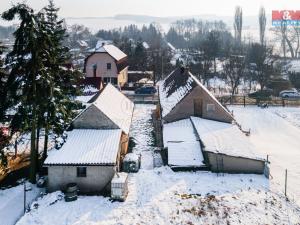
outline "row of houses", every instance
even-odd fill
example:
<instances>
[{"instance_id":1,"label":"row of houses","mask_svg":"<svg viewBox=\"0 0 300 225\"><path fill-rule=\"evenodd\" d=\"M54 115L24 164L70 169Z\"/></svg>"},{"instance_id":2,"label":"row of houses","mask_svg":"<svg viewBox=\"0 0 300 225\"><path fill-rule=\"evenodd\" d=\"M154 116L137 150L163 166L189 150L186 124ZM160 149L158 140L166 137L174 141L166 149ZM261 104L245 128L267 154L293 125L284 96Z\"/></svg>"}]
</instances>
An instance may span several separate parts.
<instances>
[{"instance_id":1,"label":"row of houses","mask_svg":"<svg viewBox=\"0 0 300 225\"><path fill-rule=\"evenodd\" d=\"M230 112L216 99L198 79L185 68L178 68L163 80L158 83L159 93L159 103L157 109L157 114L161 123L163 147L167 154L167 163L174 170L192 169L209 170L216 172L245 173L264 173L266 164L265 160L258 155L253 145L249 142L248 138L239 128ZM111 181L116 173L120 171L122 162L128 150L130 127L134 108L134 104L116 88L111 83L107 83L87 104L86 108L73 120L70 126L66 143L58 150L50 150L44 166L48 168L48 191L62 190L70 183L76 183L81 192L102 192L111 188Z\"/></svg>"},{"instance_id":2,"label":"row of houses","mask_svg":"<svg viewBox=\"0 0 300 225\"><path fill-rule=\"evenodd\" d=\"M264 173L266 164L265 159L258 154L246 135L239 128L230 112L216 99L198 79L185 68L178 68L169 75L163 81L159 82L159 100L158 113L160 116L163 143L164 147L167 152L168 165L175 170L185 169L189 168L211 170L215 172L246 173L256 173L260 174Z\"/></svg>"}]
</instances>

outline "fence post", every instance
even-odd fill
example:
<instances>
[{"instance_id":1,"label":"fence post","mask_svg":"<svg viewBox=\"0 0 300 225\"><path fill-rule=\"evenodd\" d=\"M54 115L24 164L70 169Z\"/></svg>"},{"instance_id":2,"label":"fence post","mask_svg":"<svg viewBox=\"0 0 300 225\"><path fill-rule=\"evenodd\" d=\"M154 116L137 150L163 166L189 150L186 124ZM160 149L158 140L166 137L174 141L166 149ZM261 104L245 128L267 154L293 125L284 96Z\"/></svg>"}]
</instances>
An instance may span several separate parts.
<instances>
[{"instance_id":1,"label":"fence post","mask_svg":"<svg viewBox=\"0 0 300 225\"><path fill-rule=\"evenodd\" d=\"M24 215L26 212L26 181L25 178L23 182L24 190L24 199L23 197L24 205Z\"/></svg>"},{"instance_id":2,"label":"fence post","mask_svg":"<svg viewBox=\"0 0 300 225\"><path fill-rule=\"evenodd\" d=\"M246 96L244 94L243 98L244 108L246 105Z\"/></svg>"},{"instance_id":3,"label":"fence post","mask_svg":"<svg viewBox=\"0 0 300 225\"><path fill-rule=\"evenodd\" d=\"M286 100L282 99L282 106L285 107L285 101Z\"/></svg>"},{"instance_id":4,"label":"fence post","mask_svg":"<svg viewBox=\"0 0 300 225\"><path fill-rule=\"evenodd\" d=\"M287 198L287 168L285 171L285 195Z\"/></svg>"}]
</instances>

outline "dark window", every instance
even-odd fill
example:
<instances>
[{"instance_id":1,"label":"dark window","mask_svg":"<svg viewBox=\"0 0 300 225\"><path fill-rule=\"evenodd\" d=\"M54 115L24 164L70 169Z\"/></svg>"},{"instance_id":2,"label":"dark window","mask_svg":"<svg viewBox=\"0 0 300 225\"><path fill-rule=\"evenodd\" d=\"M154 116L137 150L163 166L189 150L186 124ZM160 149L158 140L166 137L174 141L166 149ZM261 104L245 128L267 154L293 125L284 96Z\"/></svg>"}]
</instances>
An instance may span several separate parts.
<instances>
[{"instance_id":1,"label":"dark window","mask_svg":"<svg viewBox=\"0 0 300 225\"><path fill-rule=\"evenodd\" d=\"M93 76L96 77L97 68L97 64L94 64L93 67Z\"/></svg>"},{"instance_id":2,"label":"dark window","mask_svg":"<svg viewBox=\"0 0 300 225\"><path fill-rule=\"evenodd\" d=\"M110 78L108 77L104 77L104 79L103 79L105 84L110 82Z\"/></svg>"},{"instance_id":3,"label":"dark window","mask_svg":"<svg viewBox=\"0 0 300 225\"><path fill-rule=\"evenodd\" d=\"M107 63L107 70L111 70L111 63Z\"/></svg>"},{"instance_id":4,"label":"dark window","mask_svg":"<svg viewBox=\"0 0 300 225\"><path fill-rule=\"evenodd\" d=\"M85 167L77 167L77 177L86 177L87 175L87 168Z\"/></svg>"},{"instance_id":5,"label":"dark window","mask_svg":"<svg viewBox=\"0 0 300 225\"><path fill-rule=\"evenodd\" d=\"M115 84L118 84L118 82L117 78L111 77L104 77L103 80L105 84L109 83L117 85Z\"/></svg>"},{"instance_id":6,"label":"dark window","mask_svg":"<svg viewBox=\"0 0 300 225\"><path fill-rule=\"evenodd\" d=\"M117 82L117 78L111 78L111 83L113 84L117 84L118 80Z\"/></svg>"}]
</instances>

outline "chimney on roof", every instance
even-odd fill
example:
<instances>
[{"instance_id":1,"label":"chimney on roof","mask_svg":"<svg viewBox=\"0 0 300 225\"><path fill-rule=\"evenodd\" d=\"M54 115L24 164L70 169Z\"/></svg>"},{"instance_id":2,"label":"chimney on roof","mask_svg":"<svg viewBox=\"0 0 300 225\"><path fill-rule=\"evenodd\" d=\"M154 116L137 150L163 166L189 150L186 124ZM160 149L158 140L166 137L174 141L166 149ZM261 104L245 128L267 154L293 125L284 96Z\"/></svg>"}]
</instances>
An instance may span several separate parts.
<instances>
[{"instance_id":1,"label":"chimney on roof","mask_svg":"<svg viewBox=\"0 0 300 225\"><path fill-rule=\"evenodd\" d=\"M180 70L180 71L182 75L185 71L185 67L181 67Z\"/></svg>"},{"instance_id":2,"label":"chimney on roof","mask_svg":"<svg viewBox=\"0 0 300 225\"><path fill-rule=\"evenodd\" d=\"M102 42L102 48L105 44L105 42Z\"/></svg>"}]
</instances>

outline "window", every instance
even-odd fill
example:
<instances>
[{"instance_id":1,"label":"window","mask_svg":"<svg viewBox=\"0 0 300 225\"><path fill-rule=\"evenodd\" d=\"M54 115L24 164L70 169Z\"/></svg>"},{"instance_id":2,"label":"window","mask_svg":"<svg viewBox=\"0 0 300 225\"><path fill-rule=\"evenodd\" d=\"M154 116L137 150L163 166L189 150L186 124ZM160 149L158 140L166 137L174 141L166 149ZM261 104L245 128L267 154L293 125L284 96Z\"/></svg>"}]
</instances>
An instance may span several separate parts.
<instances>
[{"instance_id":1,"label":"window","mask_svg":"<svg viewBox=\"0 0 300 225\"><path fill-rule=\"evenodd\" d=\"M104 77L103 80L105 84L109 83L110 81L110 77Z\"/></svg>"},{"instance_id":2,"label":"window","mask_svg":"<svg viewBox=\"0 0 300 225\"><path fill-rule=\"evenodd\" d=\"M107 63L107 70L111 70L111 63Z\"/></svg>"},{"instance_id":3,"label":"window","mask_svg":"<svg viewBox=\"0 0 300 225\"><path fill-rule=\"evenodd\" d=\"M113 84L117 84L117 78L111 78L111 83Z\"/></svg>"},{"instance_id":4,"label":"window","mask_svg":"<svg viewBox=\"0 0 300 225\"><path fill-rule=\"evenodd\" d=\"M214 112L215 110L215 105L213 104L207 104L207 112Z\"/></svg>"},{"instance_id":5,"label":"window","mask_svg":"<svg viewBox=\"0 0 300 225\"><path fill-rule=\"evenodd\" d=\"M77 167L77 177L86 177L87 175L87 168L85 167Z\"/></svg>"},{"instance_id":6,"label":"window","mask_svg":"<svg viewBox=\"0 0 300 225\"><path fill-rule=\"evenodd\" d=\"M103 80L105 84L110 83L115 85L118 84L118 79L114 77L104 77Z\"/></svg>"}]
</instances>

